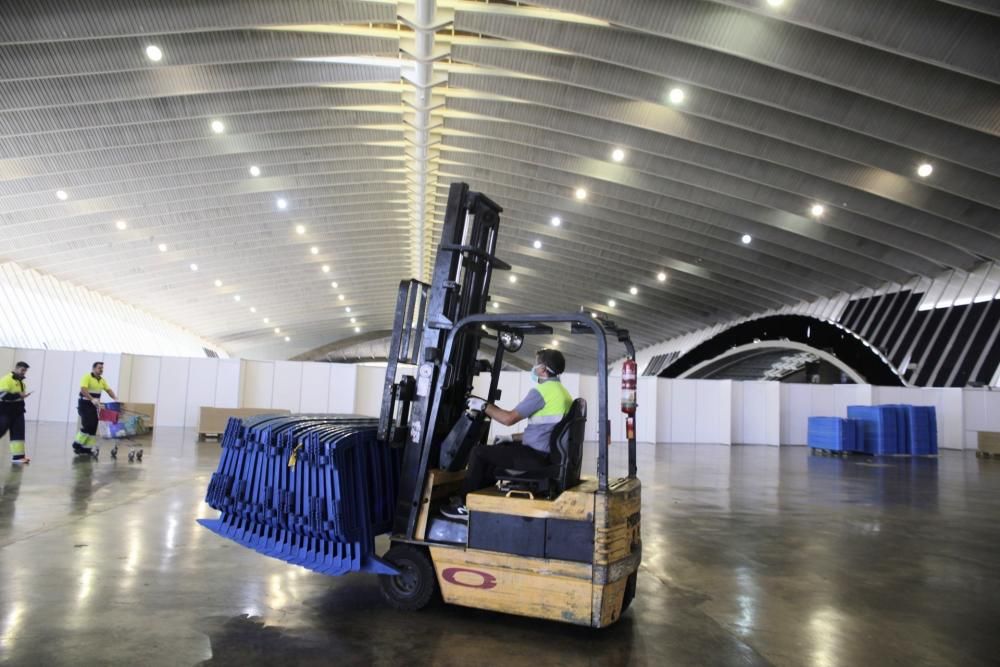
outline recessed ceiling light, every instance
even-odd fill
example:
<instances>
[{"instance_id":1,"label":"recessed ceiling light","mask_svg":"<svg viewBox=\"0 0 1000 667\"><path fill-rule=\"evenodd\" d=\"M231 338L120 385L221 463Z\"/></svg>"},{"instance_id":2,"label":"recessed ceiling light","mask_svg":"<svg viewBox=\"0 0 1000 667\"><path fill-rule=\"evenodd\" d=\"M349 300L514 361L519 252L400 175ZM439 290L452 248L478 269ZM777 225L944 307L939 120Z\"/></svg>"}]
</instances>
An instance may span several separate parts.
<instances>
[{"instance_id":1,"label":"recessed ceiling light","mask_svg":"<svg viewBox=\"0 0 1000 667\"><path fill-rule=\"evenodd\" d=\"M540 249L542 248L542 244L540 240L535 240L533 243L533 247L536 249Z\"/></svg>"},{"instance_id":2,"label":"recessed ceiling light","mask_svg":"<svg viewBox=\"0 0 1000 667\"><path fill-rule=\"evenodd\" d=\"M657 275L657 280L661 282L665 282L667 278L667 274L664 272L659 272Z\"/></svg>"},{"instance_id":3,"label":"recessed ceiling light","mask_svg":"<svg viewBox=\"0 0 1000 667\"><path fill-rule=\"evenodd\" d=\"M928 163L923 163L917 168L917 173L921 178L925 178L931 175L933 171L933 166Z\"/></svg>"},{"instance_id":4,"label":"recessed ceiling light","mask_svg":"<svg viewBox=\"0 0 1000 667\"><path fill-rule=\"evenodd\" d=\"M55 194L58 199L62 201L64 201L68 199L68 194L66 191L62 190L57 190Z\"/></svg>"},{"instance_id":5,"label":"recessed ceiling light","mask_svg":"<svg viewBox=\"0 0 1000 667\"><path fill-rule=\"evenodd\" d=\"M281 331L280 327L275 327L274 329L274 333L279 334L281 333Z\"/></svg>"},{"instance_id":6,"label":"recessed ceiling light","mask_svg":"<svg viewBox=\"0 0 1000 667\"><path fill-rule=\"evenodd\" d=\"M355 317L351 317L350 320L351 323L354 324L356 323L356 319Z\"/></svg>"},{"instance_id":7,"label":"recessed ceiling light","mask_svg":"<svg viewBox=\"0 0 1000 667\"><path fill-rule=\"evenodd\" d=\"M325 273L329 273L330 271L331 270L329 265L323 265L321 268L321 270Z\"/></svg>"},{"instance_id":8,"label":"recessed ceiling light","mask_svg":"<svg viewBox=\"0 0 1000 667\"><path fill-rule=\"evenodd\" d=\"M820 204L813 204L810 209L810 212L813 217L818 218L822 216L825 212L825 207Z\"/></svg>"},{"instance_id":9,"label":"recessed ceiling light","mask_svg":"<svg viewBox=\"0 0 1000 667\"><path fill-rule=\"evenodd\" d=\"M341 301L345 299L345 296L342 294L338 294L338 300L342 300Z\"/></svg>"},{"instance_id":10,"label":"recessed ceiling light","mask_svg":"<svg viewBox=\"0 0 1000 667\"><path fill-rule=\"evenodd\" d=\"M270 320L269 319L268 317L264 317L263 320L264 323L267 324L268 324Z\"/></svg>"},{"instance_id":11,"label":"recessed ceiling light","mask_svg":"<svg viewBox=\"0 0 1000 667\"><path fill-rule=\"evenodd\" d=\"M495 309L499 309L500 306L499 303L494 301L493 303L492 301L492 307Z\"/></svg>"},{"instance_id":12,"label":"recessed ceiling light","mask_svg":"<svg viewBox=\"0 0 1000 667\"><path fill-rule=\"evenodd\" d=\"M782 5L784 1L785 0L767 0L767 4L771 6L772 7L778 7Z\"/></svg>"},{"instance_id":13,"label":"recessed ceiling light","mask_svg":"<svg viewBox=\"0 0 1000 667\"><path fill-rule=\"evenodd\" d=\"M212 131L217 134L221 133L225 131L225 125L221 121L217 120L213 120L210 125Z\"/></svg>"},{"instance_id":14,"label":"recessed ceiling light","mask_svg":"<svg viewBox=\"0 0 1000 667\"><path fill-rule=\"evenodd\" d=\"M284 198L279 198L276 202L277 208L283 210L287 208L288 204L287 200L283 199Z\"/></svg>"},{"instance_id":15,"label":"recessed ceiling light","mask_svg":"<svg viewBox=\"0 0 1000 667\"><path fill-rule=\"evenodd\" d=\"M634 296L638 294L639 290L636 286L631 286L629 290L630 294Z\"/></svg>"},{"instance_id":16,"label":"recessed ceiling light","mask_svg":"<svg viewBox=\"0 0 1000 667\"><path fill-rule=\"evenodd\" d=\"M159 251L161 252L165 252L169 249L168 248L166 244L160 243L158 246Z\"/></svg>"},{"instance_id":17,"label":"recessed ceiling light","mask_svg":"<svg viewBox=\"0 0 1000 667\"><path fill-rule=\"evenodd\" d=\"M686 96L684 91L680 88L674 88L669 91L668 97L670 102L676 105L680 104L684 101Z\"/></svg>"},{"instance_id":18,"label":"recessed ceiling light","mask_svg":"<svg viewBox=\"0 0 1000 667\"><path fill-rule=\"evenodd\" d=\"M233 296L234 300L234 301L239 302L241 299L240 295L237 294Z\"/></svg>"},{"instance_id":19,"label":"recessed ceiling light","mask_svg":"<svg viewBox=\"0 0 1000 667\"><path fill-rule=\"evenodd\" d=\"M552 216L551 221L552 226L559 227L561 224L561 218L557 216Z\"/></svg>"},{"instance_id":20,"label":"recessed ceiling light","mask_svg":"<svg viewBox=\"0 0 1000 667\"><path fill-rule=\"evenodd\" d=\"M575 191L575 197L580 200L587 198L587 193L586 189L582 188L577 188Z\"/></svg>"},{"instance_id":21,"label":"recessed ceiling light","mask_svg":"<svg viewBox=\"0 0 1000 667\"><path fill-rule=\"evenodd\" d=\"M349 307L345 307L345 312L350 313L351 311L351 307L347 306Z\"/></svg>"},{"instance_id":22,"label":"recessed ceiling light","mask_svg":"<svg viewBox=\"0 0 1000 667\"><path fill-rule=\"evenodd\" d=\"M249 309L251 313L256 313L257 311L258 310L254 307L250 307L250 309Z\"/></svg>"},{"instance_id":23,"label":"recessed ceiling light","mask_svg":"<svg viewBox=\"0 0 1000 667\"><path fill-rule=\"evenodd\" d=\"M744 234L741 239L742 243L745 244L750 244L752 240L752 237L748 234Z\"/></svg>"},{"instance_id":24,"label":"recessed ceiling light","mask_svg":"<svg viewBox=\"0 0 1000 667\"><path fill-rule=\"evenodd\" d=\"M296 225L295 230L297 234L301 235L305 234L306 230L305 226L300 224L301 225Z\"/></svg>"},{"instance_id":25,"label":"recessed ceiling light","mask_svg":"<svg viewBox=\"0 0 1000 667\"><path fill-rule=\"evenodd\" d=\"M361 328L359 327L355 327L354 329L355 333L359 333L361 332Z\"/></svg>"},{"instance_id":26,"label":"recessed ceiling light","mask_svg":"<svg viewBox=\"0 0 1000 667\"><path fill-rule=\"evenodd\" d=\"M126 221L122 220L117 220L116 225L117 229L121 230L125 230L127 228L127 224Z\"/></svg>"},{"instance_id":27,"label":"recessed ceiling light","mask_svg":"<svg viewBox=\"0 0 1000 667\"><path fill-rule=\"evenodd\" d=\"M559 342L557 340L553 340L551 343L551 347L557 347L559 346Z\"/></svg>"},{"instance_id":28,"label":"recessed ceiling light","mask_svg":"<svg viewBox=\"0 0 1000 667\"><path fill-rule=\"evenodd\" d=\"M221 280L218 279L214 281L214 285L217 287L222 287L223 283Z\"/></svg>"},{"instance_id":29,"label":"recessed ceiling light","mask_svg":"<svg viewBox=\"0 0 1000 667\"><path fill-rule=\"evenodd\" d=\"M155 62L159 62L163 56L162 51L158 46L154 45L150 45L145 48L145 53L148 59Z\"/></svg>"},{"instance_id":30,"label":"recessed ceiling light","mask_svg":"<svg viewBox=\"0 0 1000 667\"><path fill-rule=\"evenodd\" d=\"M251 176L256 177L260 175L261 171L259 167L255 165L249 168L249 173L250 171Z\"/></svg>"},{"instance_id":31,"label":"recessed ceiling light","mask_svg":"<svg viewBox=\"0 0 1000 667\"><path fill-rule=\"evenodd\" d=\"M509 282L512 283L516 283L517 281L517 276L515 275L510 275L509 278Z\"/></svg>"},{"instance_id":32,"label":"recessed ceiling light","mask_svg":"<svg viewBox=\"0 0 1000 667\"><path fill-rule=\"evenodd\" d=\"M608 303L608 306L612 308L616 307L616 302L614 299L610 299L607 303Z\"/></svg>"},{"instance_id":33,"label":"recessed ceiling light","mask_svg":"<svg viewBox=\"0 0 1000 667\"><path fill-rule=\"evenodd\" d=\"M314 255L316 255L320 252L319 251L318 247L314 246L310 248L310 253Z\"/></svg>"},{"instance_id":34,"label":"recessed ceiling light","mask_svg":"<svg viewBox=\"0 0 1000 667\"><path fill-rule=\"evenodd\" d=\"M625 153L621 148L617 148L612 151L611 157L614 162L620 162L624 160Z\"/></svg>"},{"instance_id":35,"label":"recessed ceiling light","mask_svg":"<svg viewBox=\"0 0 1000 667\"><path fill-rule=\"evenodd\" d=\"M290 342L290 340L291 340L289 336L285 336L284 338L285 342Z\"/></svg>"},{"instance_id":36,"label":"recessed ceiling light","mask_svg":"<svg viewBox=\"0 0 1000 667\"><path fill-rule=\"evenodd\" d=\"M198 271L198 265L194 263L191 263L190 266L190 270L193 271Z\"/></svg>"},{"instance_id":37,"label":"recessed ceiling light","mask_svg":"<svg viewBox=\"0 0 1000 667\"><path fill-rule=\"evenodd\" d=\"M331 282L331 287L335 289L339 287L338 283L336 281L332 281L334 282Z\"/></svg>"}]
</instances>

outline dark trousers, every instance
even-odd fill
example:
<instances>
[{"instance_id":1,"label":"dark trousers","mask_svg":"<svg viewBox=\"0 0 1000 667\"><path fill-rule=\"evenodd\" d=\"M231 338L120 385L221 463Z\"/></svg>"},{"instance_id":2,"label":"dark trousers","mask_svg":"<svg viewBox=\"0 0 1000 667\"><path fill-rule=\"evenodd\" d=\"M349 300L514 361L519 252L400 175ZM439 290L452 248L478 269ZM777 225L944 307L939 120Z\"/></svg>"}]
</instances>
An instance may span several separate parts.
<instances>
[{"instance_id":1,"label":"dark trousers","mask_svg":"<svg viewBox=\"0 0 1000 667\"><path fill-rule=\"evenodd\" d=\"M9 431L10 437L10 448L11 454L14 459L24 458L25 424L23 402L17 402L12 404L0 405L0 439Z\"/></svg>"},{"instance_id":2,"label":"dark trousers","mask_svg":"<svg viewBox=\"0 0 1000 667\"><path fill-rule=\"evenodd\" d=\"M98 413L97 409L90 401L82 399L78 401L78 414L81 419L81 432L90 436L96 436L98 424Z\"/></svg>"},{"instance_id":3,"label":"dark trousers","mask_svg":"<svg viewBox=\"0 0 1000 667\"><path fill-rule=\"evenodd\" d=\"M528 470L540 468L549 465L549 457L528 446L517 444L498 444L496 445L478 445L474 447L470 455L468 466L462 489L463 495L489 486L496 483L495 469L507 469Z\"/></svg>"}]
</instances>

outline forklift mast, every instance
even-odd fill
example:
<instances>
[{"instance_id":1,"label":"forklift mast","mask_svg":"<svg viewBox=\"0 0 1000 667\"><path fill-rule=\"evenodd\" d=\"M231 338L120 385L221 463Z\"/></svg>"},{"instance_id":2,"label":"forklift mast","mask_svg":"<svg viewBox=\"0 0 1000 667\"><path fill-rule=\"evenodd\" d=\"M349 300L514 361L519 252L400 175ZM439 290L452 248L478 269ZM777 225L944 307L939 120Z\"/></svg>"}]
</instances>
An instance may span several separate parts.
<instances>
[{"instance_id":1,"label":"forklift mast","mask_svg":"<svg viewBox=\"0 0 1000 667\"><path fill-rule=\"evenodd\" d=\"M480 369L477 358L481 337L478 331L459 331L446 351L446 343L456 323L468 317L483 314L489 301L489 288L494 269L509 270L510 266L495 257L501 208L482 193L470 192L467 184L454 182L451 186L430 286L417 280L403 281L400 285L389 352L377 438L385 445L403 448L400 484L393 528L393 537L412 540L425 476L429 463L438 461L440 443L462 413L475 376ZM396 377L399 363L416 365L416 377L405 375L397 382Z\"/></svg>"}]
</instances>

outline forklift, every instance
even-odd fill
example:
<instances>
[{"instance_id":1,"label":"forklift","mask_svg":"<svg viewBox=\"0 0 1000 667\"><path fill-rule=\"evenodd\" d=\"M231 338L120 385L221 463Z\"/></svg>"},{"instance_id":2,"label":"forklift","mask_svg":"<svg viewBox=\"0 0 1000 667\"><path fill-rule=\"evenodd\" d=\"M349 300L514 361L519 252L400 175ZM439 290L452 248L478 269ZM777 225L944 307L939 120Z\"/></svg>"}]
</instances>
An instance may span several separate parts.
<instances>
[{"instance_id":1,"label":"forklift","mask_svg":"<svg viewBox=\"0 0 1000 667\"><path fill-rule=\"evenodd\" d=\"M413 279L400 283L377 434L379 445L402 449L399 486L388 551L381 557L380 591L392 607L419 611L439 595L446 603L599 628L615 623L633 600L641 557L640 520L641 485L636 473L635 405L636 356L628 332L601 315L586 313L486 314L493 271L512 268L495 256L502 209L483 194L471 191L465 183L452 184L430 285ZM529 336L552 336L555 327L568 328L573 335L594 336L598 384L596 478L580 476L588 406L579 397L551 435L551 464L539 470L499 470L497 486L472 492L467 496L468 522L449 519L438 510L460 486L472 447L486 444L491 426L484 412L467 409L476 375L490 374L486 402L493 403L500 399L499 379L505 353L517 353ZM625 345L622 410L626 413L628 476L609 480L608 338ZM479 358L487 340L496 348L491 358Z\"/></svg>"}]
</instances>

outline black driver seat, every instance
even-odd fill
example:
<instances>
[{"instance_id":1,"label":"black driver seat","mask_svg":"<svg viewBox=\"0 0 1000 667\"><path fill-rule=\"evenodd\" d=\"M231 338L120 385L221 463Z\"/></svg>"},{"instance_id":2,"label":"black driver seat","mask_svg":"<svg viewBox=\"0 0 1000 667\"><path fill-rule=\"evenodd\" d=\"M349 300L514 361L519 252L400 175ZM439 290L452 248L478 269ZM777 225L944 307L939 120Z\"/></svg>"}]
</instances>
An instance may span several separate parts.
<instances>
[{"instance_id":1,"label":"black driver seat","mask_svg":"<svg viewBox=\"0 0 1000 667\"><path fill-rule=\"evenodd\" d=\"M577 398L572 403L569 411L552 431L550 443L550 465L541 468L527 470L497 469L496 476L502 492L529 492L533 495L546 495L550 498L557 497L563 490L578 485L580 480L587 413L587 403L583 398Z\"/></svg>"}]
</instances>

